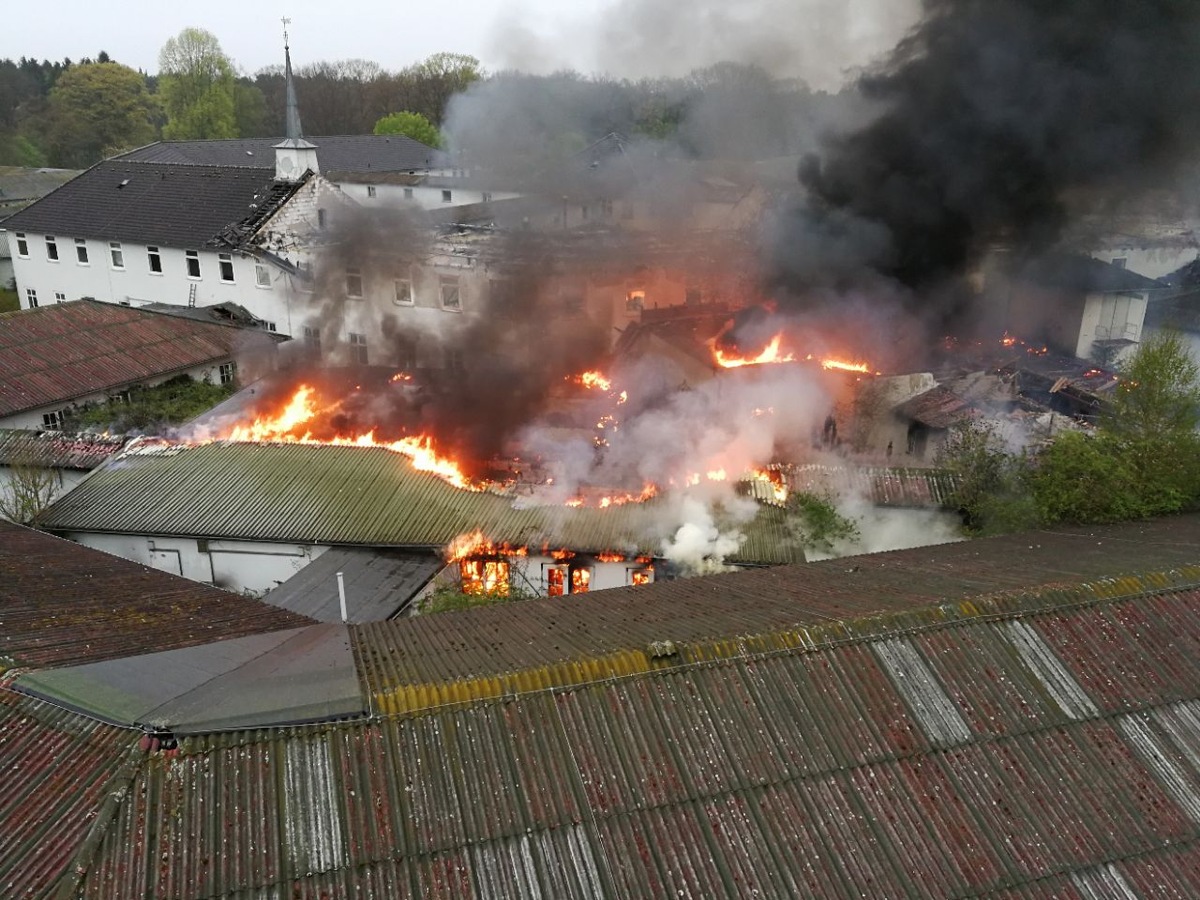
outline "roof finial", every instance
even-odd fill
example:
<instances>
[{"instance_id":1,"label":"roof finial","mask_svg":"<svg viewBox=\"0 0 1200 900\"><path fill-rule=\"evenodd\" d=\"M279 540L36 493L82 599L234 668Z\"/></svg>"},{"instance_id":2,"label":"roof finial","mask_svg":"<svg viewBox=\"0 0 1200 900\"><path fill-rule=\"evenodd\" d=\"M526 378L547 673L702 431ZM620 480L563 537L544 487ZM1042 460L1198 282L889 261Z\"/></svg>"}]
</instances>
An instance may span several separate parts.
<instances>
[{"instance_id":1,"label":"roof finial","mask_svg":"<svg viewBox=\"0 0 1200 900\"><path fill-rule=\"evenodd\" d=\"M289 46L289 40L287 26L291 23L291 19L287 17L282 17L281 21L283 25L283 33L285 44L285 52Z\"/></svg>"}]
</instances>

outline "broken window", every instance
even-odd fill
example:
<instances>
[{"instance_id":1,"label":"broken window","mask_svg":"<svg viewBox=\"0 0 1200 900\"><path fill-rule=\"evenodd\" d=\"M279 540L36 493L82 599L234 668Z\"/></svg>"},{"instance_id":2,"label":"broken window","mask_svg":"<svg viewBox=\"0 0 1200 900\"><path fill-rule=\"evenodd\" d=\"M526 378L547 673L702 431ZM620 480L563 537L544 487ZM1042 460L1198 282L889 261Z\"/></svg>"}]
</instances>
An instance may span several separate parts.
<instances>
[{"instance_id":1,"label":"broken window","mask_svg":"<svg viewBox=\"0 0 1200 900\"><path fill-rule=\"evenodd\" d=\"M508 560L501 558L490 557L486 558L468 558L460 561L460 574L462 591L467 594L486 594L507 596L510 588L510 566Z\"/></svg>"},{"instance_id":2,"label":"broken window","mask_svg":"<svg viewBox=\"0 0 1200 900\"><path fill-rule=\"evenodd\" d=\"M627 569L628 583L635 586L649 584L652 580L652 570L648 568Z\"/></svg>"},{"instance_id":3,"label":"broken window","mask_svg":"<svg viewBox=\"0 0 1200 900\"><path fill-rule=\"evenodd\" d=\"M632 290L627 293L626 302L626 312L633 314L639 313L644 309L645 299L645 290Z\"/></svg>"},{"instance_id":4,"label":"broken window","mask_svg":"<svg viewBox=\"0 0 1200 900\"><path fill-rule=\"evenodd\" d=\"M571 581L571 594L588 592L590 590L591 572L591 568L573 567L570 569Z\"/></svg>"},{"instance_id":5,"label":"broken window","mask_svg":"<svg viewBox=\"0 0 1200 900\"><path fill-rule=\"evenodd\" d=\"M219 368L219 376L221 385L230 385L234 383L236 378L236 362L222 363Z\"/></svg>"},{"instance_id":6,"label":"broken window","mask_svg":"<svg viewBox=\"0 0 1200 900\"><path fill-rule=\"evenodd\" d=\"M560 564L549 564L544 566L544 578L546 586L547 596L563 596L569 594L585 593L589 591L592 575L592 569L567 563Z\"/></svg>"},{"instance_id":7,"label":"broken window","mask_svg":"<svg viewBox=\"0 0 1200 900\"><path fill-rule=\"evenodd\" d=\"M545 578L547 589L547 596L563 596L566 592L566 566L551 566L546 568L545 573Z\"/></svg>"}]
</instances>

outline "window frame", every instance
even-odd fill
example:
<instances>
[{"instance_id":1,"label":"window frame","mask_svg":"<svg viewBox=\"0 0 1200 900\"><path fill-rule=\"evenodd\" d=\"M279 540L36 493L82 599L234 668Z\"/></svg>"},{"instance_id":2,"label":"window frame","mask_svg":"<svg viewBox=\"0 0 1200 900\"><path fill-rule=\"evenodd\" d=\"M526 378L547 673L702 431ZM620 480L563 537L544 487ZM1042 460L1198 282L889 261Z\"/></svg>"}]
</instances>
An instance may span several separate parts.
<instances>
[{"instance_id":1,"label":"window frame","mask_svg":"<svg viewBox=\"0 0 1200 900\"><path fill-rule=\"evenodd\" d=\"M113 270L123 271L125 268L123 248L121 242L117 241L109 241L109 247L110 265Z\"/></svg>"},{"instance_id":2,"label":"window frame","mask_svg":"<svg viewBox=\"0 0 1200 900\"><path fill-rule=\"evenodd\" d=\"M366 335L362 333L358 333L348 332L348 342L353 360L356 364L365 366L369 364L369 356Z\"/></svg>"},{"instance_id":3,"label":"window frame","mask_svg":"<svg viewBox=\"0 0 1200 900\"><path fill-rule=\"evenodd\" d=\"M410 272L408 276L397 275L393 280L393 304L397 306L407 307L411 307L415 305L415 292L413 279ZM401 284L407 285L407 299L401 299L399 289Z\"/></svg>"},{"instance_id":4,"label":"window frame","mask_svg":"<svg viewBox=\"0 0 1200 900\"><path fill-rule=\"evenodd\" d=\"M236 361L232 361L219 364L218 370L219 376L219 381L221 385L230 385L236 383L237 373L237 365Z\"/></svg>"},{"instance_id":5,"label":"window frame","mask_svg":"<svg viewBox=\"0 0 1200 900\"><path fill-rule=\"evenodd\" d=\"M353 299L363 299L365 295L364 292L364 281L361 268L356 267L347 267L345 273L345 285L346 297Z\"/></svg>"},{"instance_id":6,"label":"window frame","mask_svg":"<svg viewBox=\"0 0 1200 900\"><path fill-rule=\"evenodd\" d=\"M55 235L44 235L46 250L47 260L55 263L60 262L60 256Z\"/></svg>"},{"instance_id":7,"label":"window frame","mask_svg":"<svg viewBox=\"0 0 1200 900\"><path fill-rule=\"evenodd\" d=\"M414 200L414 191L412 187L403 187L403 199L408 200Z\"/></svg>"},{"instance_id":8,"label":"window frame","mask_svg":"<svg viewBox=\"0 0 1200 900\"><path fill-rule=\"evenodd\" d=\"M147 257L149 274L154 275L163 275L163 269L161 252L159 247L147 245Z\"/></svg>"},{"instance_id":9,"label":"window frame","mask_svg":"<svg viewBox=\"0 0 1200 900\"><path fill-rule=\"evenodd\" d=\"M14 236L16 241L16 254L18 258L29 258L30 254L29 249L29 243L27 233L14 232Z\"/></svg>"},{"instance_id":10,"label":"window frame","mask_svg":"<svg viewBox=\"0 0 1200 900\"><path fill-rule=\"evenodd\" d=\"M218 262L219 280L225 284L236 284L234 265L231 253L218 253ZM228 278L225 276L228 271Z\"/></svg>"},{"instance_id":11,"label":"window frame","mask_svg":"<svg viewBox=\"0 0 1200 900\"><path fill-rule=\"evenodd\" d=\"M200 263L199 252L195 250L187 250L185 253L185 269L186 275L189 280L202 280L202 269ZM193 275L193 267L195 271Z\"/></svg>"},{"instance_id":12,"label":"window frame","mask_svg":"<svg viewBox=\"0 0 1200 900\"><path fill-rule=\"evenodd\" d=\"M264 289L273 289L270 270L265 264L256 261L255 266L255 284L257 288Z\"/></svg>"},{"instance_id":13,"label":"window frame","mask_svg":"<svg viewBox=\"0 0 1200 900\"><path fill-rule=\"evenodd\" d=\"M441 194L441 198L443 203L453 203L453 193L451 189L442 189Z\"/></svg>"},{"instance_id":14,"label":"window frame","mask_svg":"<svg viewBox=\"0 0 1200 900\"><path fill-rule=\"evenodd\" d=\"M445 311L456 312L463 312L461 279L457 276L439 276L439 290L438 295L440 308ZM454 292L454 303L447 304L447 288L452 288Z\"/></svg>"},{"instance_id":15,"label":"window frame","mask_svg":"<svg viewBox=\"0 0 1200 900\"><path fill-rule=\"evenodd\" d=\"M62 303L66 302L66 296L65 292L58 291L54 292L55 296L55 303Z\"/></svg>"},{"instance_id":16,"label":"window frame","mask_svg":"<svg viewBox=\"0 0 1200 900\"><path fill-rule=\"evenodd\" d=\"M317 229L323 229L327 228L328 220L327 210L324 208L317 208Z\"/></svg>"},{"instance_id":17,"label":"window frame","mask_svg":"<svg viewBox=\"0 0 1200 900\"><path fill-rule=\"evenodd\" d=\"M27 287L26 292L27 308L32 309L40 307L39 306L36 288Z\"/></svg>"},{"instance_id":18,"label":"window frame","mask_svg":"<svg viewBox=\"0 0 1200 900\"><path fill-rule=\"evenodd\" d=\"M86 239L80 238L75 238L74 243L76 251L77 261L77 265L90 266L89 250Z\"/></svg>"},{"instance_id":19,"label":"window frame","mask_svg":"<svg viewBox=\"0 0 1200 900\"><path fill-rule=\"evenodd\" d=\"M377 189L375 185L367 185L367 198L375 198L377 195Z\"/></svg>"}]
</instances>

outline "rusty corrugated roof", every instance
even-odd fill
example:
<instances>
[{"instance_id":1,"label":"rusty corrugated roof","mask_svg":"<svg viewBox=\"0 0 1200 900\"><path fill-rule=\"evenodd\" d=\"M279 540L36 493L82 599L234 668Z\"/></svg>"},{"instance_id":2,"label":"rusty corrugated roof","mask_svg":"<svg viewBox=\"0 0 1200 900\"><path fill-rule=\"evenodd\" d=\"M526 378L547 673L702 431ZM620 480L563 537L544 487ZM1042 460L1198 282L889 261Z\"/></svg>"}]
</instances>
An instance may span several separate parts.
<instances>
[{"instance_id":1,"label":"rusty corrugated roof","mask_svg":"<svg viewBox=\"0 0 1200 900\"><path fill-rule=\"evenodd\" d=\"M89 433L66 433L58 431L39 431L19 429L0 429L0 466L31 465L80 470L89 470L99 465L110 456L122 450L128 440L124 435L93 434Z\"/></svg>"},{"instance_id":2,"label":"rusty corrugated roof","mask_svg":"<svg viewBox=\"0 0 1200 900\"><path fill-rule=\"evenodd\" d=\"M265 349L273 344L270 336L214 323L205 323L120 305L83 300L0 314L0 417L141 383L145 380L232 358L240 352L252 349L256 340L261 340Z\"/></svg>"},{"instance_id":3,"label":"rusty corrugated roof","mask_svg":"<svg viewBox=\"0 0 1200 900\"><path fill-rule=\"evenodd\" d=\"M47 667L81 664L158 650L203 644L217 639L242 636L313 624L311 619L248 598L150 568L37 531L0 521L0 670L11 665Z\"/></svg>"},{"instance_id":4,"label":"rusty corrugated roof","mask_svg":"<svg viewBox=\"0 0 1200 900\"><path fill-rule=\"evenodd\" d=\"M479 529L492 541L517 546L567 548L582 552L618 551L632 555L657 555L679 524L662 502L630 503L605 509L521 506L518 498L461 490L436 477L415 470L406 457L383 448L288 444L213 443L202 445L136 448L92 475L48 510L41 523L52 531L180 535L211 538L377 546L443 547L459 536ZM785 510L762 506L754 520L738 528L746 539L729 561L753 564L776 564L804 561L802 547L789 527Z\"/></svg>"},{"instance_id":5,"label":"rusty corrugated roof","mask_svg":"<svg viewBox=\"0 0 1200 900\"><path fill-rule=\"evenodd\" d=\"M557 690L539 679L430 703L423 711L344 725L209 735L184 740L179 756L150 755L96 842L76 857L82 897L322 896L576 898L798 896L1048 896L1191 897L1200 892L1200 589L1200 567L1165 576L1115 579L781 631L754 641L712 642L643 670L611 671Z\"/></svg>"}]
</instances>

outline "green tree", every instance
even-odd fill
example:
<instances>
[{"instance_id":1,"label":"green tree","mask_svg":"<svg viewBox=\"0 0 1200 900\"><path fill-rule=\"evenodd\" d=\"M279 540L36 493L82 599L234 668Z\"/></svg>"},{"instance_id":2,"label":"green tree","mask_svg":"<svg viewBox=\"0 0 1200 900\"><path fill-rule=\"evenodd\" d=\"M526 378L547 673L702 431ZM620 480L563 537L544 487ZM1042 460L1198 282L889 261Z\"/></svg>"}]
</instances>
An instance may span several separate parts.
<instances>
[{"instance_id":1,"label":"green tree","mask_svg":"<svg viewBox=\"0 0 1200 900\"><path fill-rule=\"evenodd\" d=\"M937 464L952 475L956 485L949 499L962 517L963 527L968 533L983 535L1004 533L1034 526L1037 522L1037 510L1028 490L1029 460L1024 455L1010 452L992 423L969 420L953 427L937 454Z\"/></svg>"},{"instance_id":2,"label":"green tree","mask_svg":"<svg viewBox=\"0 0 1200 900\"><path fill-rule=\"evenodd\" d=\"M404 111L389 114L379 119L374 126L373 133L377 135L394 134L405 135L430 147L441 148L443 144L440 132L425 116L419 113Z\"/></svg>"},{"instance_id":3,"label":"green tree","mask_svg":"<svg viewBox=\"0 0 1200 900\"><path fill-rule=\"evenodd\" d=\"M66 167L86 167L113 153L151 142L155 136L153 121L155 110L154 98L147 92L144 76L131 68L111 62L72 66L59 77L49 96L49 123L46 130L49 155L54 164Z\"/></svg>"},{"instance_id":4,"label":"green tree","mask_svg":"<svg viewBox=\"0 0 1200 900\"><path fill-rule=\"evenodd\" d=\"M218 39L207 30L186 27L178 36L169 39L160 52L159 92L167 117L162 136L168 139L217 139L238 137L237 86L235 67L221 49Z\"/></svg>"}]
</instances>

